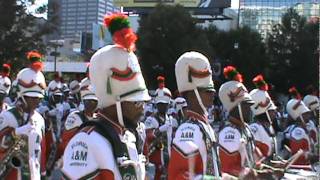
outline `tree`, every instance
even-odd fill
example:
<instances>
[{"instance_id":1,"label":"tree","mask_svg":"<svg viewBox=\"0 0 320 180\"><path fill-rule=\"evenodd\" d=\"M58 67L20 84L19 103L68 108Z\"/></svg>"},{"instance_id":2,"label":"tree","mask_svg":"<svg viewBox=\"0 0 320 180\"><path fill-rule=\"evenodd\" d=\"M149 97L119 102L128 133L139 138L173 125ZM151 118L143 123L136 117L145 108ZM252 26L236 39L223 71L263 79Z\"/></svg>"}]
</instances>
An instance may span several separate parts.
<instances>
[{"instance_id":1,"label":"tree","mask_svg":"<svg viewBox=\"0 0 320 180\"><path fill-rule=\"evenodd\" d=\"M237 68L240 73L244 75L244 79L245 83L249 86L253 86L251 82L252 78L256 75L261 73L264 74L265 72L265 65L267 61L267 57L264 44L261 40L260 35L256 32L247 27L243 27L235 30L225 31L220 31L213 27L210 27L205 30L210 43L211 51L215 53L215 58L220 58L223 66L229 65L233 65Z\"/></svg>"},{"instance_id":2,"label":"tree","mask_svg":"<svg viewBox=\"0 0 320 180\"><path fill-rule=\"evenodd\" d=\"M54 30L54 26L50 21L46 21L42 19L37 18L32 15L27 13L27 6L32 4L34 0L8 0L4 1L0 1L0 10L1 14L0 19L0 60L1 64L6 63L10 63L12 67L14 73L23 67L26 63L25 57L27 52L31 50L37 50L44 53L46 49L45 45L43 41L43 35L50 33ZM42 13L45 11L45 7L43 6L37 10L38 13Z\"/></svg>"},{"instance_id":3,"label":"tree","mask_svg":"<svg viewBox=\"0 0 320 180\"><path fill-rule=\"evenodd\" d=\"M282 17L281 24L274 25L271 33L268 34L267 45L270 56L269 71L271 78L271 82L274 84L278 91L286 93L289 88L294 85L299 89L303 89L308 85L312 84L319 87L318 70L319 65L317 48L319 47L318 41L319 37L319 23L307 22L305 17L299 16L297 12L293 9L289 9Z\"/></svg>"},{"instance_id":4,"label":"tree","mask_svg":"<svg viewBox=\"0 0 320 180\"><path fill-rule=\"evenodd\" d=\"M173 6L161 5L157 5L150 14L141 18L140 22L140 27L138 30L138 34L137 51L146 80L149 88L150 87L156 88L156 77L159 75L165 75L167 84L170 89L176 89L176 83L174 70L177 59L185 52L193 50L201 52L208 56L209 46L206 36L203 32L202 29L196 26L196 22L186 10L180 5Z\"/></svg>"}]
</instances>

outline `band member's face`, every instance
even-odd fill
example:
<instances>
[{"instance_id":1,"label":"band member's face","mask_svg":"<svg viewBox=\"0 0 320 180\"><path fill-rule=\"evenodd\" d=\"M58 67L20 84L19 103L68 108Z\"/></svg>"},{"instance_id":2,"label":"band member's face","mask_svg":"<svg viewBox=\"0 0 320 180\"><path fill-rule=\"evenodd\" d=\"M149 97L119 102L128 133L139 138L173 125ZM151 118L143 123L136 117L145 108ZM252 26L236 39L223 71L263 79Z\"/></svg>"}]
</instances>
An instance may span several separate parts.
<instances>
[{"instance_id":1,"label":"band member's face","mask_svg":"<svg viewBox=\"0 0 320 180\"><path fill-rule=\"evenodd\" d=\"M136 124L139 120L140 118L143 114L144 108L143 110L144 104L144 102L130 102L126 101L121 103L122 111L123 115L126 119L130 121L130 123Z\"/></svg>"},{"instance_id":2,"label":"band member's face","mask_svg":"<svg viewBox=\"0 0 320 180\"><path fill-rule=\"evenodd\" d=\"M170 104L164 103L158 103L156 104L158 112L163 114L167 112L168 108L168 105Z\"/></svg>"},{"instance_id":3,"label":"band member's face","mask_svg":"<svg viewBox=\"0 0 320 180\"><path fill-rule=\"evenodd\" d=\"M40 102L41 99L37 97L30 97L26 96L24 97L26 104L26 110L27 112L31 112L35 110L38 106Z\"/></svg>"},{"instance_id":4,"label":"band member's face","mask_svg":"<svg viewBox=\"0 0 320 180\"><path fill-rule=\"evenodd\" d=\"M249 123L251 121L252 117L252 112L250 108L250 107L253 105L244 101L240 103L242 104L241 105L243 120L247 123Z\"/></svg>"},{"instance_id":5,"label":"band member's face","mask_svg":"<svg viewBox=\"0 0 320 180\"><path fill-rule=\"evenodd\" d=\"M212 106L213 104L214 96L214 92L212 91L203 90L199 90L199 92L202 102L206 109L207 108L208 108Z\"/></svg>"},{"instance_id":6,"label":"band member's face","mask_svg":"<svg viewBox=\"0 0 320 180\"><path fill-rule=\"evenodd\" d=\"M277 113L277 111L275 110L268 110L268 112L272 121L276 119Z\"/></svg>"},{"instance_id":7,"label":"band member's face","mask_svg":"<svg viewBox=\"0 0 320 180\"><path fill-rule=\"evenodd\" d=\"M96 110L98 103L98 101L94 100L83 100L85 110L89 112L94 112Z\"/></svg>"},{"instance_id":8,"label":"band member's face","mask_svg":"<svg viewBox=\"0 0 320 180\"><path fill-rule=\"evenodd\" d=\"M306 112L302 114L302 116L304 123L308 123L312 116L311 111L307 112Z\"/></svg>"},{"instance_id":9,"label":"band member's face","mask_svg":"<svg viewBox=\"0 0 320 180\"><path fill-rule=\"evenodd\" d=\"M64 94L64 98L67 99L69 96L69 91L66 91L62 94Z\"/></svg>"}]
</instances>

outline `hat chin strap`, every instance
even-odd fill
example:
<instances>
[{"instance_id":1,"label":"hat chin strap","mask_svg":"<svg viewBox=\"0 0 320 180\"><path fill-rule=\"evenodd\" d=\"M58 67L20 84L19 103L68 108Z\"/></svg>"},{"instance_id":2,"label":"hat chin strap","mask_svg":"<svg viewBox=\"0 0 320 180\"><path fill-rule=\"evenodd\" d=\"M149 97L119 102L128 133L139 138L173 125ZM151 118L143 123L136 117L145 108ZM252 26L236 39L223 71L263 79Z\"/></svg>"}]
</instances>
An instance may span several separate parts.
<instances>
[{"instance_id":1,"label":"hat chin strap","mask_svg":"<svg viewBox=\"0 0 320 180\"><path fill-rule=\"evenodd\" d=\"M202 100L199 93L197 88L195 88L194 91L197 98L198 102L206 117L208 116L208 114L207 110L203 104Z\"/></svg>"},{"instance_id":2,"label":"hat chin strap","mask_svg":"<svg viewBox=\"0 0 320 180\"><path fill-rule=\"evenodd\" d=\"M245 122L243 116L241 105L241 104L240 102L237 106L238 108L240 119L243 124L245 124Z\"/></svg>"},{"instance_id":3,"label":"hat chin strap","mask_svg":"<svg viewBox=\"0 0 320 180\"><path fill-rule=\"evenodd\" d=\"M118 100L116 102L116 107L117 113L118 121L120 124L120 125L124 127L123 115L122 114L121 102L122 101Z\"/></svg>"},{"instance_id":4,"label":"hat chin strap","mask_svg":"<svg viewBox=\"0 0 320 180\"><path fill-rule=\"evenodd\" d=\"M270 114L269 113L267 109L266 112L265 112L268 120L270 124L273 124L271 120Z\"/></svg>"}]
</instances>

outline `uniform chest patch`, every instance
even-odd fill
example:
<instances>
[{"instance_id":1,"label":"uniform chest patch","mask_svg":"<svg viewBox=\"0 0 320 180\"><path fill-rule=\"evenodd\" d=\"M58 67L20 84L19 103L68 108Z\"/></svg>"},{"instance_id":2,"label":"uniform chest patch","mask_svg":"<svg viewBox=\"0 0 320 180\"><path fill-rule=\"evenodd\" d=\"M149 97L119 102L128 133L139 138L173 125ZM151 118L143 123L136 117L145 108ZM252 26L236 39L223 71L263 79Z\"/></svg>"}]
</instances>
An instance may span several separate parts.
<instances>
[{"instance_id":1,"label":"uniform chest patch","mask_svg":"<svg viewBox=\"0 0 320 180\"><path fill-rule=\"evenodd\" d=\"M252 132L252 133L256 134L258 131L258 127L256 126L251 126L250 128Z\"/></svg>"},{"instance_id":2,"label":"uniform chest patch","mask_svg":"<svg viewBox=\"0 0 320 180\"><path fill-rule=\"evenodd\" d=\"M86 142L81 141L77 141L73 143L72 143L71 147L72 151L70 158L70 166L86 167L87 166L88 150L88 146Z\"/></svg>"},{"instance_id":3,"label":"uniform chest patch","mask_svg":"<svg viewBox=\"0 0 320 180\"><path fill-rule=\"evenodd\" d=\"M224 142L233 142L235 138L235 131L229 130L230 131L226 131L224 135Z\"/></svg>"},{"instance_id":4,"label":"uniform chest patch","mask_svg":"<svg viewBox=\"0 0 320 180\"><path fill-rule=\"evenodd\" d=\"M181 129L181 131L180 140L183 141L188 141L193 139L194 138L195 128L190 126L188 126Z\"/></svg>"},{"instance_id":5,"label":"uniform chest patch","mask_svg":"<svg viewBox=\"0 0 320 180\"><path fill-rule=\"evenodd\" d=\"M294 136L298 138L302 138L303 134L303 131L299 129L296 129L294 132Z\"/></svg>"}]
</instances>

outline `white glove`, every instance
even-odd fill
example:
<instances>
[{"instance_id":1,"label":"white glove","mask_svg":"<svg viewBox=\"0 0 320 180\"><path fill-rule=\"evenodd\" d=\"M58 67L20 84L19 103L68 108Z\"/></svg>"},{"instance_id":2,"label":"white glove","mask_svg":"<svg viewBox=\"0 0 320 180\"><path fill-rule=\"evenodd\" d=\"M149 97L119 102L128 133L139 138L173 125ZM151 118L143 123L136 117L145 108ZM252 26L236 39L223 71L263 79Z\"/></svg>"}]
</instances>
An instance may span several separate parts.
<instances>
[{"instance_id":1,"label":"white glove","mask_svg":"<svg viewBox=\"0 0 320 180\"><path fill-rule=\"evenodd\" d=\"M35 126L30 124L31 123L27 123L26 125L16 128L15 129L15 134L18 135L28 135L30 132L31 131L35 129Z\"/></svg>"},{"instance_id":2,"label":"white glove","mask_svg":"<svg viewBox=\"0 0 320 180\"><path fill-rule=\"evenodd\" d=\"M165 123L165 124L159 127L159 131L162 132L164 132L168 130L171 126L171 124L169 123Z\"/></svg>"}]
</instances>

